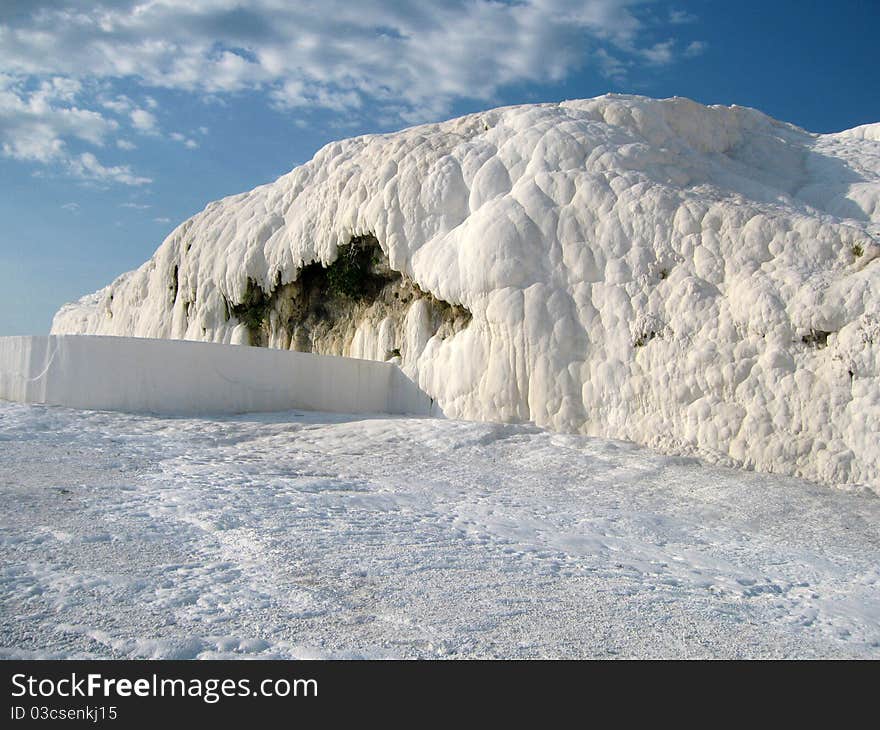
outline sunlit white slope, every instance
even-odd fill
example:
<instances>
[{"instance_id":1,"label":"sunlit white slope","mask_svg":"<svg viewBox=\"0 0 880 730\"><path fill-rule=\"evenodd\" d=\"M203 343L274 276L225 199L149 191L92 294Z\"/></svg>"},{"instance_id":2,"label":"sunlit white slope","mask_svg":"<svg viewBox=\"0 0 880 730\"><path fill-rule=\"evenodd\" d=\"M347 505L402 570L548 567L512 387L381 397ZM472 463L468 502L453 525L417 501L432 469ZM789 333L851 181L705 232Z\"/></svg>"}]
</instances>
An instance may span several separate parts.
<instances>
[{"instance_id":1,"label":"sunlit white slope","mask_svg":"<svg viewBox=\"0 0 880 730\"><path fill-rule=\"evenodd\" d=\"M366 322L347 354L377 357L376 338L396 343L406 369L449 415L472 419L531 420L543 426L631 440L670 452L696 452L711 459L837 483L880 484L880 154L876 124L832 135L815 135L742 107L706 107L681 98L664 100L612 95L589 100L496 109L443 123L335 142L274 183L214 203L175 230L147 263L97 293L61 309L52 325L55 333L94 333L243 342L247 330L227 311L243 299L249 277L267 291L295 279L301 265L316 260L329 263L352 235L374 233L394 267L439 299L462 305L474 314L468 327L451 338L432 337L419 300L412 304L402 328L391 332L379 322Z\"/></svg>"}]
</instances>

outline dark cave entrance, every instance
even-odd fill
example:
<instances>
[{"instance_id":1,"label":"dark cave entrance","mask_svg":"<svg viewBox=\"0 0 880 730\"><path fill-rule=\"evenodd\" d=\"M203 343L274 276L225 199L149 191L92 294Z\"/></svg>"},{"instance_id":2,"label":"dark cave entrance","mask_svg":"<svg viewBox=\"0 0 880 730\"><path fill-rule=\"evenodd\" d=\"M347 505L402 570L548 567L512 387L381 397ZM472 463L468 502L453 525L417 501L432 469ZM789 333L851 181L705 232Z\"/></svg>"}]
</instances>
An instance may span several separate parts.
<instances>
[{"instance_id":1,"label":"dark cave entrance","mask_svg":"<svg viewBox=\"0 0 880 730\"><path fill-rule=\"evenodd\" d=\"M250 344L256 346L276 346L297 351L343 355L350 344L359 325L389 318L401 333L406 313L415 300L425 300L433 332L444 337L453 335L469 324L472 315L466 308L440 300L423 291L412 281L390 267L389 261L375 236L368 234L352 237L348 244L339 247L336 259L325 267L321 262L312 262L300 268L294 281L281 285L280 272L276 274L275 286L267 292L249 278L243 300L227 310L248 328ZM386 357L403 356L401 341L388 348Z\"/></svg>"}]
</instances>

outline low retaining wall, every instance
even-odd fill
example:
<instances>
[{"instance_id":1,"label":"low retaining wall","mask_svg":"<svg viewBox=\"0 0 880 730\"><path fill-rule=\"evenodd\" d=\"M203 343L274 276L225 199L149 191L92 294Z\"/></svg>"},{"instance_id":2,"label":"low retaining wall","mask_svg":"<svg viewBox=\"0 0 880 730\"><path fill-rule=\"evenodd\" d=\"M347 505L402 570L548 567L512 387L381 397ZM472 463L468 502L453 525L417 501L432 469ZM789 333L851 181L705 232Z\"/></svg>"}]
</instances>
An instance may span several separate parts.
<instances>
[{"instance_id":1,"label":"low retaining wall","mask_svg":"<svg viewBox=\"0 0 880 730\"><path fill-rule=\"evenodd\" d=\"M353 413L376 412L380 413L430 415L433 403L395 364L252 347L176 340L73 335L19 337L0 337L0 399L26 403L41 403L85 409L151 413L167 415L206 415L298 409Z\"/></svg>"}]
</instances>

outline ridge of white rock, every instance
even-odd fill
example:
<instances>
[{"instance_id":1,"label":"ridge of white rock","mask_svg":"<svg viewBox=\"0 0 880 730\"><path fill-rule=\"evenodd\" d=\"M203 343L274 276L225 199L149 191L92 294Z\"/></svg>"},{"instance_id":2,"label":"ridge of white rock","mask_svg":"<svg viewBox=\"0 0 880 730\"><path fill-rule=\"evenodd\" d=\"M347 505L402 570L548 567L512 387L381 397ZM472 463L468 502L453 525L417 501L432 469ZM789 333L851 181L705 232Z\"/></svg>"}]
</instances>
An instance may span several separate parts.
<instances>
[{"instance_id":1,"label":"ridge of white rock","mask_svg":"<svg viewBox=\"0 0 880 730\"><path fill-rule=\"evenodd\" d=\"M210 415L281 411L300 409L329 412L431 415L433 403L393 363L200 342L159 339L70 335L0 337L0 400L53 405L89 410L106 410L179 416Z\"/></svg>"},{"instance_id":2,"label":"ridge of white rock","mask_svg":"<svg viewBox=\"0 0 880 730\"><path fill-rule=\"evenodd\" d=\"M435 331L420 297L406 303L396 319L365 316L342 353L379 359L399 351L402 368L452 417L533 422L554 429L630 440L662 450L832 483L880 484L880 145L877 124L820 136L743 107L704 106L689 100L609 95L593 99L503 108L383 135L370 135L328 144L310 161L268 185L216 202L177 228L143 266L57 313L52 333L90 333L232 342L248 342L248 326L229 311L245 299L251 285L269 294L292 282L309 262L331 263L352 237L374 235L393 268L424 293L471 312L467 326L452 333Z\"/></svg>"}]
</instances>

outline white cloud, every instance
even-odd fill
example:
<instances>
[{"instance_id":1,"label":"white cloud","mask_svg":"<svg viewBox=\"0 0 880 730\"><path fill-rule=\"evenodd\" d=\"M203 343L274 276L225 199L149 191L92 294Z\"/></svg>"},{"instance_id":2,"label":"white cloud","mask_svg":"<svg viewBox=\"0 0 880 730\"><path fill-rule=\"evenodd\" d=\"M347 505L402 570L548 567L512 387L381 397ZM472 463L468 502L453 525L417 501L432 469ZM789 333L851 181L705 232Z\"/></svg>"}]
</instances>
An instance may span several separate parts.
<instances>
[{"instance_id":1,"label":"white cloud","mask_svg":"<svg viewBox=\"0 0 880 730\"><path fill-rule=\"evenodd\" d=\"M119 123L95 110L83 108L78 104L84 90L81 82L76 79L54 77L29 82L0 74L0 150L3 156L21 161L52 165L77 178L90 181L113 182L129 185L141 185L151 182L148 178L136 175L128 166L104 166L92 152L77 152L72 148L84 144L99 148L105 147L107 139L119 129ZM125 147L125 142L119 139L116 146Z\"/></svg>"},{"instance_id":2,"label":"white cloud","mask_svg":"<svg viewBox=\"0 0 880 730\"><path fill-rule=\"evenodd\" d=\"M130 117L133 127L143 134L158 134L158 120L154 114L146 110L139 108L131 110Z\"/></svg>"},{"instance_id":3,"label":"white cloud","mask_svg":"<svg viewBox=\"0 0 880 730\"><path fill-rule=\"evenodd\" d=\"M318 107L357 116L368 114L411 121L441 116L460 98L493 101L508 84L562 80L576 69L591 65L607 75L621 77L641 65L668 64L684 56L671 41L655 44L648 40L662 24L636 9L652 0L446 0L442 2L363 0L325 0L319 5L271 0L253 0L245 5L231 0L191 0L187 4L155 0L100 0L87 4L69 0L33 0L33 12L13 14L0 27L0 66L17 75L66 77L74 80L134 78L145 87L177 89L218 96L249 90L264 90L279 107L312 109ZM151 96L141 103L147 108L123 109L124 99L110 98L109 103L131 114L131 120L141 132L156 131L155 117L145 117L158 105ZM675 10L662 23L667 28L688 21L691 15Z\"/></svg>"},{"instance_id":4,"label":"white cloud","mask_svg":"<svg viewBox=\"0 0 880 730\"><path fill-rule=\"evenodd\" d=\"M120 138L116 140L116 145L119 149L127 151L133 150L137 148L135 144L125 139Z\"/></svg>"},{"instance_id":5,"label":"white cloud","mask_svg":"<svg viewBox=\"0 0 880 730\"><path fill-rule=\"evenodd\" d=\"M131 99L124 95L119 95L111 99L101 99L100 102L101 106L108 109L113 112L120 115L128 115L135 106Z\"/></svg>"},{"instance_id":6,"label":"white cloud","mask_svg":"<svg viewBox=\"0 0 880 730\"><path fill-rule=\"evenodd\" d=\"M663 42L657 43L650 47L642 50L641 54L650 64L657 65L666 65L672 62L674 54L674 40L668 40Z\"/></svg>"},{"instance_id":7,"label":"white cloud","mask_svg":"<svg viewBox=\"0 0 880 730\"><path fill-rule=\"evenodd\" d=\"M135 186L145 185L153 181L149 178L135 175L128 165L106 167L100 163L92 153L83 153L67 161L69 170L75 176L84 180L105 183L109 182Z\"/></svg>"},{"instance_id":8,"label":"white cloud","mask_svg":"<svg viewBox=\"0 0 880 730\"><path fill-rule=\"evenodd\" d=\"M172 140L178 142L182 144L186 147L190 149L198 148L199 144L193 139L187 137L183 134L178 132L172 132L169 136Z\"/></svg>"},{"instance_id":9,"label":"white cloud","mask_svg":"<svg viewBox=\"0 0 880 730\"><path fill-rule=\"evenodd\" d=\"M74 202L70 202L62 205L61 204L61 208L68 211L72 213L78 213L80 209L80 205Z\"/></svg>"},{"instance_id":10,"label":"white cloud","mask_svg":"<svg viewBox=\"0 0 880 730\"><path fill-rule=\"evenodd\" d=\"M155 217L157 218L153 218L153 221L160 224L167 224L171 222L171 219L167 217Z\"/></svg>"},{"instance_id":11,"label":"white cloud","mask_svg":"<svg viewBox=\"0 0 880 730\"><path fill-rule=\"evenodd\" d=\"M669 13L669 19L670 23L678 25L694 23L699 19L694 15L686 11L677 9L672 9Z\"/></svg>"},{"instance_id":12,"label":"white cloud","mask_svg":"<svg viewBox=\"0 0 880 730\"><path fill-rule=\"evenodd\" d=\"M132 209L137 210L146 210L152 207L150 204L142 204L131 202L127 202L125 203L121 203L119 207Z\"/></svg>"},{"instance_id":13,"label":"white cloud","mask_svg":"<svg viewBox=\"0 0 880 730\"><path fill-rule=\"evenodd\" d=\"M0 145L5 156L20 160L41 162L46 163L63 157L65 153L65 138L74 138L96 146L103 146L106 137L118 127L117 123L94 111L83 109L71 104L79 88L79 82L67 79L54 78L42 81L36 88L27 86L7 78L0 88Z\"/></svg>"},{"instance_id":14,"label":"white cloud","mask_svg":"<svg viewBox=\"0 0 880 730\"><path fill-rule=\"evenodd\" d=\"M684 49L684 55L689 58L697 57L706 51L708 47L708 43L701 41L693 41Z\"/></svg>"},{"instance_id":15,"label":"white cloud","mask_svg":"<svg viewBox=\"0 0 880 730\"><path fill-rule=\"evenodd\" d=\"M604 76L619 81L625 78L627 67L626 63L608 53L603 48L597 50L595 55L601 71Z\"/></svg>"}]
</instances>

